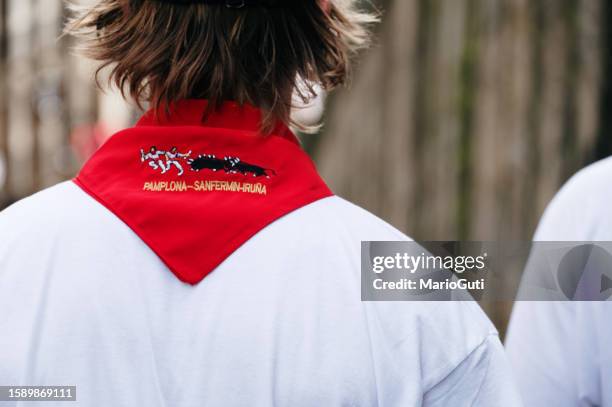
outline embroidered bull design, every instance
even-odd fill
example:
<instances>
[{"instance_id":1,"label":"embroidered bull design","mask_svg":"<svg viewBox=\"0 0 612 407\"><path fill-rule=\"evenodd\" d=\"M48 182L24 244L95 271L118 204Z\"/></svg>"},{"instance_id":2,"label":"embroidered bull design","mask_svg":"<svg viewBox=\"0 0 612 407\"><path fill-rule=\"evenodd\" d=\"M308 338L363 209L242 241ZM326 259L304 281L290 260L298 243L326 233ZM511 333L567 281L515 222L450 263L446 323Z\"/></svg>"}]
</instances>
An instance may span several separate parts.
<instances>
[{"instance_id":1,"label":"embroidered bull design","mask_svg":"<svg viewBox=\"0 0 612 407\"><path fill-rule=\"evenodd\" d=\"M241 161L241 159L236 157L225 157L222 159L218 158L214 155L201 155L196 158L188 160L192 170L198 172L204 170L219 171L223 171L227 173L235 174L250 175L254 177L263 177L270 178L270 175L275 175L275 171L245 162Z\"/></svg>"},{"instance_id":2,"label":"embroidered bull design","mask_svg":"<svg viewBox=\"0 0 612 407\"><path fill-rule=\"evenodd\" d=\"M225 170L226 166L226 162L225 159L219 159L214 155L200 155L195 159L189 160L189 164L192 170L198 172L207 169L213 171L213 172Z\"/></svg>"},{"instance_id":3,"label":"embroidered bull design","mask_svg":"<svg viewBox=\"0 0 612 407\"><path fill-rule=\"evenodd\" d=\"M179 152L177 147L173 147L167 151L161 150L154 145L147 151L140 149L141 163L147 162L150 167L155 170L159 170L162 174L166 174L173 166L178 172L178 176L182 176L184 172L183 164L186 163L190 166L191 170L198 172L204 170L209 170L214 172L221 171L231 174L238 174L255 177L263 177L270 178L270 175L276 175L275 171L270 169L244 162L238 157L226 156L222 159L210 154L204 155L200 155L195 158L191 158L192 151L185 153Z\"/></svg>"}]
</instances>

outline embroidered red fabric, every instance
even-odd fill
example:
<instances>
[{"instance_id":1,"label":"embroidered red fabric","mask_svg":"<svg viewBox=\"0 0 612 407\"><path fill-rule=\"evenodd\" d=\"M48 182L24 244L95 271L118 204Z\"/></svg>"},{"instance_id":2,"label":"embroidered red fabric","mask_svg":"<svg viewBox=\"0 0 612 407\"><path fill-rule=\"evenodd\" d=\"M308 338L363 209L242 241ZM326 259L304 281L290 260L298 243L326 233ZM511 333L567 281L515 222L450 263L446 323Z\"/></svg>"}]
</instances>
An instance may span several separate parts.
<instances>
[{"instance_id":1,"label":"embroidered red fabric","mask_svg":"<svg viewBox=\"0 0 612 407\"><path fill-rule=\"evenodd\" d=\"M270 137L258 134L262 113L257 109L228 102L202 122L206 100L185 100L172 106L168 115L148 111L135 127L119 132L108 140L83 167L74 182L128 225L160 258L182 282L197 284L238 248L262 229L279 218L299 208L333 194L317 173L314 165L287 126L279 124Z\"/></svg>"}]
</instances>

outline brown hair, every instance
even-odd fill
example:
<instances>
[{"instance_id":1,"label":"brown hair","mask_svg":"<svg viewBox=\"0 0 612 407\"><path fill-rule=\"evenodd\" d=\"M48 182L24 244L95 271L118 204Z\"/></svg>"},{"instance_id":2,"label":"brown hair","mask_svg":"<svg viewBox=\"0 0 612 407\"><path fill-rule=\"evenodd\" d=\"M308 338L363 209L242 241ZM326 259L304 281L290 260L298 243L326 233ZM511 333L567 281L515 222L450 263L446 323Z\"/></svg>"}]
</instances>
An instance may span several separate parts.
<instances>
[{"instance_id":1,"label":"brown hair","mask_svg":"<svg viewBox=\"0 0 612 407\"><path fill-rule=\"evenodd\" d=\"M188 97L209 99L209 106L212 110L228 100L255 105L264 111L263 130L268 133L276 120L302 127L291 121L292 95L294 90L305 103L315 95L312 86L301 84L300 77L307 83L317 83L328 91L346 82L350 69L350 60L353 53L368 44L367 24L376 21L371 15L356 9L354 0L331 0L327 5L320 0L281 0L276 7L248 6L241 9L229 8L224 5L174 4L160 0L99 0L97 5L83 9L72 7L75 14L66 27L65 32L85 39L83 51L88 56L102 63L96 73L96 84L103 67L112 66L108 84L114 83L126 98L126 93L142 108L142 100L157 108Z\"/></svg>"}]
</instances>

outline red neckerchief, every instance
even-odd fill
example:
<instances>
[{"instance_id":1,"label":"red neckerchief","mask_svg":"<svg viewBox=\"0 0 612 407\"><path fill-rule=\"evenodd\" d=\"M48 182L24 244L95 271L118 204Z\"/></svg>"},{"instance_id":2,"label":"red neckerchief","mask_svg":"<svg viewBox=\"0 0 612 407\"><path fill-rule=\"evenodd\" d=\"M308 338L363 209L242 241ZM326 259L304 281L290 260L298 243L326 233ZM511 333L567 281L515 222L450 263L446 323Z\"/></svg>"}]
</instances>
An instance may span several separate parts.
<instances>
[{"instance_id":1,"label":"red neckerchief","mask_svg":"<svg viewBox=\"0 0 612 407\"><path fill-rule=\"evenodd\" d=\"M119 132L108 140L83 167L74 182L128 225L160 258L181 281L191 284L199 282L244 243L266 226L288 213L332 194L317 172L311 160L301 148L296 138L286 126L279 124L270 137L258 134L262 114L257 109L228 102L209 116L204 124L201 120L207 102L203 100L187 100L173 105L168 116L148 111L135 127Z\"/></svg>"}]
</instances>

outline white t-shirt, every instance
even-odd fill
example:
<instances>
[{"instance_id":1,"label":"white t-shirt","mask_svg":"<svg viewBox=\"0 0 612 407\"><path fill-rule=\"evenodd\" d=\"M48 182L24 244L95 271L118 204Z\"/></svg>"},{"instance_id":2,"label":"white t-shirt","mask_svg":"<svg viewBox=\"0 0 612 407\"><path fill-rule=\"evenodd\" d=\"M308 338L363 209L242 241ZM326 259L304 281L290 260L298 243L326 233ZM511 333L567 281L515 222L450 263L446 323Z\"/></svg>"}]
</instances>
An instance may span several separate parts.
<instances>
[{"instance_id":1,"label":"white t-shirt","mask_svg":"<svg viewBox=\"0 0 612 407\"><path fill-rule=\"evenodd\" d=\"M612 406L612 302L517 302L514 307L506 343L507 348L526 406L536 406L574 407L581 406ZM535 235L535 241L612 241L612 159L608 158L583 169L566 184L547 208Z\"/></svg>"},{"instance_id":2,"label":"white t-shirt","mask_svg":"<svg viewBox=\"0 0 612 407\"><path fill-rule=\"evenodd\" d=\"M225 260L215 271L194 287L178 280L132 230L72 182L65 182L21 201L0 213L0 385L77 385L77 402L65 402L69 406L172 406L520 406L496 331L475 302L360 302L360 240L407 240L406 236L365 211L335 196L323 199L295 211L267 226Z\"/></svg>"}]
</instances>

